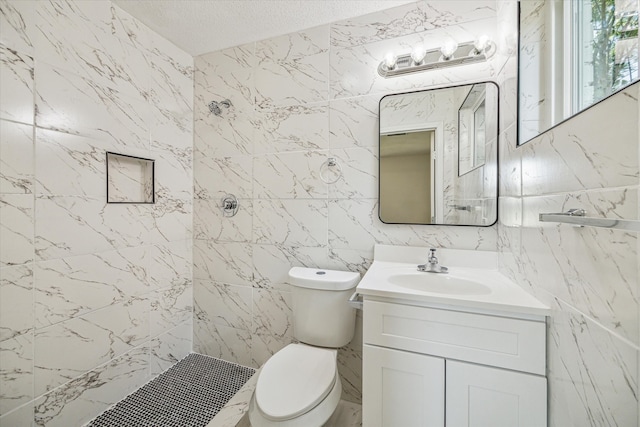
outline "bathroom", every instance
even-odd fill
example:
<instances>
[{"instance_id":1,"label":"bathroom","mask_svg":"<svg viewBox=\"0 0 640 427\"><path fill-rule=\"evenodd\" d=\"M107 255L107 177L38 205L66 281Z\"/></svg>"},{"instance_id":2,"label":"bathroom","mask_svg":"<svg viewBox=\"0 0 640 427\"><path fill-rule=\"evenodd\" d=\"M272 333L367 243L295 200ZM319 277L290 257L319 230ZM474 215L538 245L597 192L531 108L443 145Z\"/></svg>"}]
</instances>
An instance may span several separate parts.
<instances>
[{"instance_id":1,"label":"bathroom","mask_svg":"<svg viewBox=\"0 0 640 427\"><path fill-rule=\"evenodd\" d=\"M380 1L376 11L354 1L350 15L228 44L223 48L187 52L138 14L133 1L0 1L0 426L82 426L192 352L256 369L293 341L292 290L287 273L294 266L366 273L373 261L375 244L495 252L499 271L550 309L546 322L546 370L549 426L639 426L638 380L640 347L639 256L638 232L539 222L539 213L583 208L592 216L638 220L640 207L638 83L523 144L519 144L518 102L518 2L514 0ZM497 223L486 226L385 224L378 218L379 102L386 95L467 84L492 81L499 87ZM445 38L471 41L484 34L495 43L496 52L484 62L384 78L376 72L387 51L407 53L418 43L438 49ZM106 151L154 161L154 202L105 204L107 182ZM343 401L362 404L363 314L358 311L354 339L337 353ZM219 208L222 197L237 197L237 213L231 217ZM320 2L304 2L310 12L321 12ZM208 104L226 100L216 116Z\"/></svg>"}]
</instances>

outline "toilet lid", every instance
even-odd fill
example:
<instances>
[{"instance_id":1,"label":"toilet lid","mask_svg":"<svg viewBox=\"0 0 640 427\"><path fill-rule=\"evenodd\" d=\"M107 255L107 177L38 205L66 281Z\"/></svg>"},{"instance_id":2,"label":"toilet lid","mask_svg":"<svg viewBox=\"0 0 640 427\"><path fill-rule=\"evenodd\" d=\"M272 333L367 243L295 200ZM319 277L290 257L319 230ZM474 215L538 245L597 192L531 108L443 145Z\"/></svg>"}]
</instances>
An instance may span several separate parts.
<instances>
[{"instance_id":1,"label":"toilet lid","mask_svg":"<svg viewBox=\"0 0 640 427\"><path fill-rule=\"evenodd\" d=\"M255 390L255 402L265 417L274 420L285 420L297 417L309 411L323 400L330 392L336 382L336 350L313 347L301 344L290 344L270 358L262 368Z\"/></svg>"}]
</instances>

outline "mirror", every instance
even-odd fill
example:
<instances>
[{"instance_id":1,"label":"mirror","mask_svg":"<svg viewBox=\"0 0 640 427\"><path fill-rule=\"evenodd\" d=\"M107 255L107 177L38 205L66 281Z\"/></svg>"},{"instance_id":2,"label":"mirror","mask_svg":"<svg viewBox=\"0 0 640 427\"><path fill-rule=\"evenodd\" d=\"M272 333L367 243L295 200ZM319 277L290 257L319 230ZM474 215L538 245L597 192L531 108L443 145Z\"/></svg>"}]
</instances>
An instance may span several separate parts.
<instances>
[{"instance_id":1,"label":"mirror","mask_svg":"<svg viewBox=\"0 0 640 427\"><path fill-rule=\"evenodd\" d=\"M381 99L379 107L380 128L379 151L379 217L383 223L491 226L497 219L498 86L492 81L474 84L408 93L388 95Z\"/></svg>"},{"instance_id":2,"label":"mirror","mask_svg":"<svg viewBox=\"0 0 640 427\"><path fill-rule=\"evenodd\" d=\"M638 59L640 46L638 40L638 16L639 2L635 0L529 0L520 2L518 118L518 144L523 144L554 126L638 80Z\"/></svg>"}]
</instances>

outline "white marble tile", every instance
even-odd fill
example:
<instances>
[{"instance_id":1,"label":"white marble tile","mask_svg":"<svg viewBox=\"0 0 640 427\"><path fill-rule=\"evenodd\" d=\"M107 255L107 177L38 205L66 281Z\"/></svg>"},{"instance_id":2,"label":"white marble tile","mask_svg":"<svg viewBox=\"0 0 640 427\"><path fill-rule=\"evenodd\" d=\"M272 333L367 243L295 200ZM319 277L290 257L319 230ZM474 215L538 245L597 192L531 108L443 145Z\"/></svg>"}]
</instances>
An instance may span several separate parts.
<instances>
[{"instance_id":1,"label":"white marble tile","mask_svg":"<svg viewBox=\"0 0 640 427\"><path fill-rule=\"evenodd\" d=\"M254 334L251 338L251 362L253 367L258 368L262 366L272 356L280 350L292 342L292 338L288 337L281 337L270 335L258 335Z\"/></svg>"},{"instance_id":2,"label":"white marble tile","mask_svg":"<svg viewBox=\"0 0 640 427\"><path fill-rule=\"evenodd\" d=\"M423 43L427 49L440 47L449 37L461 43L474 40L478 34L485 34L495 41L496 21L495 17L435 29L424 32L353 47L334 47L330 53L330 98L334 99L381 93L390 93L464 83L495 79L502 65L497 62L495 55L486 62L465 65L464 67L454 67L386 79L378 75L377 67L389 50L398 54L409 53L416 44Z\"/></svg>"},{"instance_id":3,"label":"white marble tile","mask_svg":"<svg viewBox=\"0 0 640 427\"><path fill-rule=\"evenodd\" d=\"M256 132L255 136L254 153L258 154L265 153L277 153L287 151L327 149L329 145L329 117L328 102L318 104L308 105L294 105L267 110L260 110L256 112L255 121Z\"/></svg>"},{"instance_id":4,"label":"white marble tile","mask_svg":"<svg viewBox=\"0 0 640 427\"><path fill-rule=\"evenodd\" d=\"M330 101L330 148L348 148L360 146L365 147L377 147L379 140L379 122L378 120L380 95L376 95L353 98L337 99Z\"/></svg>"},{"instance_id":5,"label":"white marble tile","mask_svg":"<svg viewBox=\"0 0 640 427\"><path fill-rule=\"evenodd\" d=\"M6 195L0 195L0 267L23 264L30 262L34 259L34 203L32 195L22 195L8 194Z\"/></svg>"},{"instance_id":6,"label":"white marble tile","mask_svg":"<svg viewBox=\"0 0 640 427\"><path fill-rule=\"evenodd\" d=\"M193 198L193 151L190 146L185 148L170 147L171 150L151 151L149 155L155 162L155 189L158 198L163 197L171 199L178 199L189 200Z\"/></svg>"},{"instance_id":7,"label":"white marble tile","mask_svg":"<svg viewBox=\"0 0 640 427\"><path fill-rule=\"evenodd\" d=\"M33 299L34 277L32 264L23 265L0 268L0 342L26 333L33 328L34 322L34 310Z\"/></svg>"},{"instance_id":8,"label":"white marble tile","mask_svg":"<svg viewBox=\"0 0 640 427\"><path fill-rule=\"evenodd\" d=\"M254 99L253 68L255 63L254 44L252 43L199 56L195 60L195 92L194 101L195 123L195 133L194 137L196 153L200 153L205 158L245 155L253 153L254 134L253 111ZM223 116L217 117L209 111L208 104L213 101L220 102L228 98L232 102L232 107L223 111Z\"/></svg>"},{"instance_id":9,"label":"white marble tile","mask_svg":"<svg viewBox=\"0 0 640 427\"><path fill-rule=\"evenodd\" d=\"M148 27L128 13L113 3L110 6L111 19L110 26L111 33L120 40L125 42L141 50L146 50L151 44L153 33Z\"/></svg>"},{"instance_id":10,"label":"white marble tile","mask_svg":"<svg viewBox=\"0 0 640 427\"><path fill-rule=\"evenodd\" d=\"M4 341L0 342L0 414L5 414L33 400L33 331L29 332Z\"/></svg>"},{"instance_id":11,"label":"white marble tile","mask_svg":"<svg viewBox=\"0 0 640 427\"><path fill-rule=\"evenodd\" d=\"M170 198L163 197L159 195L151 209L151 219L152 225L150 231L150 238L153 243L158 244L169 242L186 240L191 238L193 233L193 201L189 199ZM140 207L141 213L146 212L144 208Z\"/></svg>"},{"instance_id":12,"label":"white marble tile","mask_svg":"<svg viewBox=\"0 0 640 427\"><path fill-rule=\"evenodd\" d=\"M504 0L500 1L496 1L497 30L497 44L499 48L497 52L498 58L498 62L505 65L513 59L517 59L519 40L519 5L517 0ZM510 78L517 78L517 64L508 72ZM510 116L514 113L512 112L505 112ZM505 72L504 67L500 74Z\"/></svg>"},{"instance_id":13,"label":"white marble tile","mask_svg":"<svg viewBox=\"0 0 640 427\"><path fill-rule=\"evenodd\" d=\"M49 327L36 330L34 344L35 394L40 395L82 375L90 370L119 356L139 345L149 338L149 299L134 297L125 301Z\"/></svg>"},{"instance_id":14,"label":"white marble tile","mask_svg":"<svg viewBox=\"0 0 640 427\"><path fill-rule=\"evenodd\" d=\"M335 183L329 184L329 197L340 199L367 198L378 198L378 147L355 147L357 148L337 149L332 149L330 152L335 159L342 171L340 177ZM333 170L326 173L336 173ZM337 178L332 177L330 182Z\"/></svg>"},{"instance_id":15,"label":"white marble tile","mask_svg":"<svg viewBox=\"0 0 640 427\"><path fill-rule=\"evenodd\" d=\"M373 247L366 249L361 249L329 248L329 268L339 270L358 272L363 276L371 265L373 261Z\"/></svg>"},{"instance_id":16,"label":"white marble tile","mask_svg":"<svg viewBox=\"0 0 640 427\"><path fill-rule=\"evenodd\" d=\"M255 96L253 90L254 84L253 79L256 60L255 53L255 43L250 43L201 55L195 58L195 85L198 98L206 95L214 98L200 98L204 107L212 100L220 101L227 98L231 100L234 110L246 111L253 108Z\"/></svg>"},{"instance_id":17,"label":"white marble tile","mask_svg":"<svg viewBox=\"0 0 640 427\"><path fill-rule=\"evenodd\" d=\"M251 346L251 335L250 331L241 330L214 324L206 319L200 319L197 315L194 319L194 351L203 354L246 366L250 366L251 362L250 350Z\"/></svg>"},{"instance_id":18,"label":"white marble tile","mask_svg":"<svg viewBox=\"0 0 640 427\"><path fill-rule=\"evenodd\" d=\"M500 88L499 113L499 125L500 133L516 124L518 107L518 59L516 54L510 56L505 65L498 75L497 82Z\"/></svg>"},{"instance_id":19,"label":"white marble tile","mask_svg":"<svg viewBox=\"0 0 640 427\"><path fill-rule=\"evenodd\" d=\"M522 153L523 195L536 195L586 189L609 188L630 185L637 185L639 176L639 144L623 142L638 140L638 89L640 83L636 83L617 95L609 98L547 132L524 146ZM606 126L602 126L602 114L608 117ZM602 141L612 141L612 144L602 144Z\"/></svg>"},{"instance_id":20,"label":"white marble tile","mask_svg":"<svg viewBox=\"0 0 640 427\"><path fill-rule=\"evenodd\" d=\"M387 224L380 222L378 215L378 204L376 199L363 199L345 200L329 200L329 246L334 249L348 249L371 250L376 243L400 245L425 246L448 248L484 250L496 250L496 234L495 227L461 227Z\"/></svg>"},{"instance_id":21,"label":"white marble tile","mask_svg":"<svg viewBox=\"0 0 640 427\"><path fill-rule=\"evenodd\" d=\"M332 47L351 47L424 31L435 26L429 23L426 15L424 2L414 2L408 4L389 8L381 11L355 17L335 22L330 25L331 29L330 35Z\"/></svg>"},{"instance_id":22,"label":"white marble tile","mask_svg":"<svg viewBox=\"0 0 640 427\"><path fill-rule=\"evenodd\" d=\"M0 1L0 43L9 48L32 55L34 51L33 41L32 40L35 29L34 13L37 2L24 0L19 1L5 0Z\"/></svg>"},{"instance_id":23,"label":"white marble tile","mask_svg":"<svg viewBox=\"0 0 640 427\"><path fill-rule=\"evenodd\" d=\"M150 43L145 47L140 46L144 51L145 57L150 67L149 94L150 100L158 109L179 114L186 117L192 117L194 93L194 58L189 54L158 34L151 31L147 33Z\"/></svg>"},{"instance_id":24,"label":"white marble tile","mask_svg":"<svg viewBox=\"0 0 640 427\"><path fill-rule=\"evenodd\" d=\"M256 68L255 77L256 99L256 107L261 109L324 101L328 100L328 90L327 85L329 74L328 66L329 52L329 26L327 25L256 42Z\"/></svg>"},{"instance_id":25,"label":"white marble tile","mask_svg":"<svg viewBox=\"0 0 640 427\"><path fill-rule=\"evenodd\" d=\"M34 408L33 401L24 405L9 413L0 416L0 427L32 427L34 420Z\"/></svg>"},{"instance_id":26,"label":"white marble tile","mask_svg":"<svg viewBox=\"0 0 640 427\"><path fill-rule=\"evenodd\" d=\"M260 244L279 244L291 246L324 247L327 243L327 201L323 200L254 200L254 242Z\"/></svg>"},{"instance_id":27,"label":"white marble tile","mask_svg":"<svg viewBox=\"0 0 640 427\"><path fill-rule=\"evenodd\" d=\"M237 198L244 199L252 198L253 179L252 181L252 156L218 157L211 157L197 150L194 157L194 187L195 197L201 199L211 199L220 200L227 194L234 194Z\"/></svg>"},{"instance_id":28,"label":"white marble tile","mask_svg":"<svg viewBox=\"0 0 640 427\"><path fill-rule=\"evenodd\" d=\"M327 427L362 427L362 406L359 404L344 400L340 400L336 409L325 425Z\"/></svg>"},{"instance_id":29,"label":"white marble tile","mask_svg":"<svg viewBox=\"0 0 640 427\"><path fill-rule=\"evenodd\" d=\"M238 199L238 210L235 216L226 216L222 209L222 204L221 200L213 199L194 199L194 238L205 240L213 240L217 242L251 242L252 236L253 206L253 199Z\"/></svg>"},{"instance_id":30,"label":"white marble tile","mask_svg":"<svg viewBox=\"0 0 640 427\"><path fill-rule=\"evenodd\" d=\"M268 154L260 156L255 156L253 162L253 197L262 199L273 198L284 198L288 199L301 198L305 199L316 198L326 198L328 185L321 178L322 169L329 156L329 151L300 151L288 153Z\"/></svg>"},{"instance_id":31,"label":"white marble tile","mask_svg":"<svg viewBox=\"0 0 640 427\"><path fill-rule=\"evenodd\" d=\"M350 47L393 38L475 20L493 17L496 13L496 1L487 0L479 1L433 1L412 3L337 22L331 24L331 46Z\"/></svg>"},{"instance_id":32,"label":"white marble tile","mask_svg":"<svg viewBox=\"0 0 640 427\"><path fill-rule=\"evenodd\" d=\"M105 152L110 148L107 143L93 139L66 133L37 128L36 132L35 153L36 181L36 194L42 194L60 196L87 196L104 197L106 177L106 159ZM133 155L145 155L147 151L138 151Z\"/></svg>"},{"instance_id":33,"label":"white marble tile","mask_svg":"<svg viewBox=\"0 0 640 427\"><path fill-rule=\"evenodd\" d=\"M35 326L40 328L73 318L124 300L130 297L146 293L150 291L149 276L149 247L136 247L113 251L103 252L38 262L34 266L36 280L35 293Z\"/></svg>"},{"instance_id":34,"label":"white marble tile","mask_svg":"<svg viewBox=\"0 0 640 427\"><path fill-rule=\"evenodd\" d=\"M149 235L151 227L151 205L129 205L117 204L105 205L104 197L49 197L41 196L36 199L36 235L35 239L36 253L39 260L43 260L104 251L149 243Z\"/></svg>"},{"instance_id":35,"label":"white marble tile","mask_svg":"<svg viewBox=\"0 0 640 427\"><path fill-rule=\"evenodd\" d=\"M201 319L206 319L216 325L231 327L237 329L250 330L252 319L252 288L245 286L228 285L223 283L206 280L196 280L194 284L194 296L196 316Z\"/></svg>"},{"instance_id":36,"label":"white marble tile","mask_svg":"<svg viewBox=\"0 0 640 427\"><path fill-rule=\"evenodd\" d=\"M192 280L192 267L193 241L190 239L179 241L156 244L150 248L150 261L148 274L150 285L156 289L161 289L191 282Z\"/></svg>"},{"instance_id":37,"label":"white marble tile","mask_svg":"<svg viewBox=\"0 0 640 427\"><path fill-rule=\"evenodd\" d=\"M193 273L194 279L199 279L212 280L229 284L250 286L252 281L252 248L250 244L242 243L216 243L211 241L195 240L193 257L194 259L194 269Z\"/></svg>"},{"instance_id":38,"label":"white marble tile","mask_svg":"<svg viewBox=\"0 0 640 427\"><path fill-rule=\"evenodd\" d=\"M109 87L92 80L81 78L69 72L55 68L40 62L36 74L38 85L36 92L36 122L39 127L80 135L103 141L109 142L113 148L127 154L126 150L149 149L149 108L147 103L143 100L123 94Z\"/></svg>"},{"instance_id":39,"label":"white marble tile","mask_svg":"<svg viewBox=\"0 0 640 427\"><path fill-rule=\"evenodd\" d=\"M27 124L34 124L34 104L33 100L34 82L34 63L33 58L27 55L0 45L0 118L16 121Z\"/></svg>"},{"instance_id":40,"label":"white marble tile","mask_svg":"<svg viewBox=\"0 0 640 427\"><path fill-rule=\"evenodd\" d=\"M233 107L229 109L225 109L222 116L217 116L209 112L207 105L214 100L218 102L223 101L217 97L213 99L209 96L196 92L194 103L194 143L196 158L201 157L210 158L247 155L253 152L255 130L252 110L245 112L238 111Z\"/></svg>"},{"instance_id":41,"label":"white marble tile","mask_svg":"<svg viewBox=\"0 0 640 427\"><path fill-rule=\"evenodd\" d=\"M519 261L520 259L522 243L521 233L522 229L522 200L518 197L500 197L498 201L499 212L498 235L498 265L500 271L522 286L526 286L526 282L520 280L518 272L523 268Z\"/></svg>"},{"instance_id":42,"label":"white marble tile","mask_svg":"<svg viewBox=\"0 0 640 427\"><path fill-rule=\"evenodd\" d=\"M639 304L637 266L637 233L591 227L580 228L564 224L538 222L538 214L542 212L563 212L570 208L584 208L594 217L627 218L638 218L638 190L617 189L573 194L523 198L522 254L524 283L529 283L535 288L544 289L636 345L640 344L640 332L638 328Z\"/></svg>"},{"instance_id":43,"label":"white marble tile","mask_svg":"<svg viewBox=\"0 0 640 427\"><path fill-rule=\"evenodd\" d=\"M194 99L194 58L150 30L135 19L128 17L114 22L124 22L123 25L130 28L125 34L135 37L142 36L141 42L134 41L134 45L145 51L145 56L150 66L150 82L149 95L151 114L150 138L152 148L166 150L178 149L182 150L193 147ZM124 12L115 7L116 12L115 17L120 18ZM150 42L145 43L145 36Z\"/></svg>"},{"instance_id":44,"label":"white marble tile","mask_svg":"<svg viewBox=\"0 0 640 427\"><path fill-rule=\"evenodd\" d=\"M282 291L262 289L253 289L253 318L252 333L256 335L267 335L274 336L281 339L293 337L292 300L291 293Z\"/></svg>"},{"instance_id":45,"label":"white marble tile","mask_svg":"<svg viewBox=\"0 0 640 427\"><path fill-rule=\"evenodd\" d=\"M329 265L326 248L322 247L310 247L275 245L265 245L257 244L253 246L254 286L262 288L274 289L286 291L291 290L288 272L292 267L325 268Z\"/></svg>"},{"instance_id":46,"label":"white marble tile","mask_svg":"<svg viewBox=\"0 0 640 427\"><path fill-rule=\"evenodd\" d=\"M193 306L194 302L193 287L191 281L187 281L181 284L176 284L168 288L155 291L148 295L150 302L149 322L150 328L149 336L155 337L175 326L189 321L193 316Z\"/></svg>"},{"instance_id":47,"label":"white marble tile","mask_svg":"<svg viewBox=\"0 0 640 427\"><path fill-rule=\"evenodd\" d=\"M519 196L522 192L522 161L521 156L523 150L517 148L517 126L514 124L500 134L499 155L500 162L499 165L499 192L500 196Z\"/></svg>"},{"instance_id":48,"label":"white marble tile","mask_svg":"<svg viewBox=\"0 0 640 427\"><path fill-rule=\"evenodd\" d=\"M590 320L574 311L562 303L555 302L550 320L548 343L549 347L548 375L549 389L549 421L552 426L578 425L583 426L633 426L638 424L638 399L637 395L638 375L638 349L608 333Z\"/></svg>"},{"instance_id":49,"label":"white marble tile","mask_svg":"<svg viewBox=\"0 0 640 427\"><path fill-rule=\"evenodd\" d=\"M342 399L352 402L358 403L362 403L362 346L358 347L349 345L338 350L338 368L342 383Z\"/></svg>"},{"instance_id":50,"label":"white marble tile","mask_svg":"<svg viewBox=\"0 0 640 427\"><path fill-rule=\"evenodd\" d=\"M0 194L12 193L19 194L28 194L33 192L34 171L33 158L34 153L33 134L34 127L3 120L0 120Z\"/></svg>"},{"instance_id":51,"label":"white marble tile","mask_svg":"<svg viewBox=\"0 0 640 427\"><path fill-rule=\"evenodd\" d=\"M37 31L34 38L34 43L38 60L71 72L99 85L108 87L142 100L147 96L150 83L150 69L143 51L129 44L129 40L120 39L114 32L112 8L110 2L75 2L66 0L57 2L39 2L36 9Z\"/></svg>"},{"instance_id":52,"label":"white marble tile","mask_svg":"<svg viewBox=\"0 0 640 427\"><path fill-rule=\"evenodd\" d=\"M189 320L151 340L149 345L150 357L150 373L152 377L158 375L168 369L191 352L192 342L192 319Z\"/></svg>"},{"instance_id":53,"label":"white marble tile","mask_svg":"<svg viewBox=\"0 0 640 427\"><path fill-rule=\"evenodd\" d=\"M149 380L149 355L148 348L142 347L133 350L76 378L71 381L35 400L35 425L39 426L64 427L83 425L134 390Z\"/></svg>"},{"instance_id":54,"label":"white marble tile","mask_svg":"<svg viewBox=\"0 0 640 427\"><path fill-rule=\"evenodd\" d=\"M194 138L194 116L192 110L177 110L171 109L171 106L160 106L151 101L149 106L150 110L150 145L152 149L168 151L175 149L181 150L192 149Z\"/></svg>"}]
</instances>

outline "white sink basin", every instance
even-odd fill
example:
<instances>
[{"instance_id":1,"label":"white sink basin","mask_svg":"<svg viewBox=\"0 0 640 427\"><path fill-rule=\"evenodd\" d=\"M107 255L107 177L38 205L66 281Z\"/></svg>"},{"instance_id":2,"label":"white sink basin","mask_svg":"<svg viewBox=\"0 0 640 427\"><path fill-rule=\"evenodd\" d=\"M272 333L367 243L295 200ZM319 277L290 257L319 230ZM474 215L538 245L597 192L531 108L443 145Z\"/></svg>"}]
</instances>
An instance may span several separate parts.
<instances>
[{"instance_id":1,"label":"white sink basin","mask_svg":"<svg viewBox=\"0 0 640 427\"><path fill-rule=\"evenodd\" d=\"M492 293L491 288L481 283L447 274L443 274L423 272L412 272L414 273L393 274L386 279L392 284L400 287L418 291L440 294L457 295L484 295Z\"/></svg>"},{"instance_id":2,"label":"white sink basin","mask_svg":"<svg viewBox=\"0 0 640 427\"><path fill-rule=\"evenodd\" d=\"M459 307L463 309L489 311L496 313L515 313L531 316L548 315L550 311L548 307L529 294L518 285L497 270L497 254L481 251L438 249L438 257L441 264L449 268L448 274L422 272L417 270L418 264L422 264L429 257L429 248L421 248L402 246L376 245L374 252L374 261L358 285L357 292L366 300L388 299L410 304L441 308Z\"/></svg>"}]
</instances>

